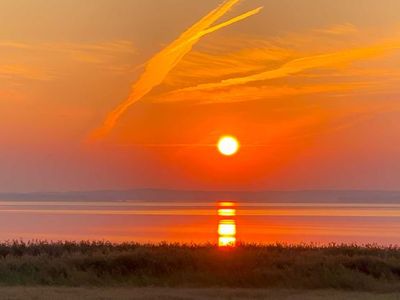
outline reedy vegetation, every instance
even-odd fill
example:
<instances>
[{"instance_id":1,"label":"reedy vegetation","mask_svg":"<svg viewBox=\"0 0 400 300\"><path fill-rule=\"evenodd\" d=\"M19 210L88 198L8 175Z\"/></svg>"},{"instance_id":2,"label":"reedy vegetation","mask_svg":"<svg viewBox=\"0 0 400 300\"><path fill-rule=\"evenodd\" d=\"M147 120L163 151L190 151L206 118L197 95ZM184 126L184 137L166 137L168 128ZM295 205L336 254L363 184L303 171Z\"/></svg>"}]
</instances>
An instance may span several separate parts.
<instances>
[{"instance_id":1,"label":"reedy vegetation","mask_svg":"<svg viewBox=\"0 0 400 300\"><path fill-rule=\"evenodd\" d=\"M320 289L328 288L371 291L400 291L400 247L381 247L374 245L359 246L355 245L337 245L333 244L325 246L309 245L285 245L279 244L271 245L241 244L231 249L221 249L211 244L202 245L188 244L149 244L127 243L115 244L107 242L55 242L35 241L29 242L14 241L0 243L0 285L55 285L78 286L155 286L279 288Z\"/></svg>"}]
</instances>

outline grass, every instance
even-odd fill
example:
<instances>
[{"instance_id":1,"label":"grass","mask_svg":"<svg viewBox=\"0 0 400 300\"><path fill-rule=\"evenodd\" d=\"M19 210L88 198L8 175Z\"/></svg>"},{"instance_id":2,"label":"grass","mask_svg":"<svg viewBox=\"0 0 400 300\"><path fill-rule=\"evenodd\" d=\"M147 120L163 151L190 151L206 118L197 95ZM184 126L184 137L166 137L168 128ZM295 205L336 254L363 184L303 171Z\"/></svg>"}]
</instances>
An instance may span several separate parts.
<instances>
[{"instance_id":1,"label":"grass","mask_svg":"<svg viewBox=\"0 0 400 300\"><path fill-rule=\"evenodd\" d=\"M104 242L65 242L49 243L41 241L27 243L15 241L0 244L0 285L5 286L35 285L53 286L136 287L147 286L170 287L217 287L285 289L337 289L355 291L386 292L400 292L400 248L390 247L343 245L330 245L322 248L312 245L240 245L233 249L222 250L213 245L149 244L145 245L133 243L115 244Z\"/></svg>"}]
</instances>

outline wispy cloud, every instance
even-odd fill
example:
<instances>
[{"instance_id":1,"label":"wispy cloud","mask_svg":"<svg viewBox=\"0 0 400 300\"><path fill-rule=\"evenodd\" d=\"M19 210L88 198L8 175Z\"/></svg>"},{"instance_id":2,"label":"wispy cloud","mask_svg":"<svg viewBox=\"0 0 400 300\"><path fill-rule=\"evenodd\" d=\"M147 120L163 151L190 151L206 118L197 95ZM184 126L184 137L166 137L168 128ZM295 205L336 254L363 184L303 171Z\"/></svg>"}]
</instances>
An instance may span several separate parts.
<instances>
[{"instance_id":1,"label":"wispy cloud","mask_svg":"<svg viewBox=\"0 0 400 300\"><path fill-rule=\"evenodd\" d=\"M158 103L189 102L195 104L208 104L229 103L233 103L251 101L266 100L313 94L341 92L359 89L368 85L367 83L361 83L329 84L331 83L296 86L281 86L273 85L251 86L245 86L225 88L218 90L199 90L189 91L182 93L171 93L154 98L152 101Z\"/></svg>"},{"instance_id":2,"label":"wispy cloud","mask_svg":"<svg viewBox=\"0 0 400 300\"><path fill-rule=\"evenodd\" d=\"M10 48L23 50L40 51L45 51L71 53L75 52L96 53L131 53L136 51L133 45L130 41L120 40L115 41L97 42L90 43L78 42L63 42L31 43L23 42L12 40L0 40L0 48Z\"/></svg>"},{"instance_id":3,"label":"wispy cloud","mask_svg":"<svg viewBox=\"0 0 400 300\"><path fill-rule=\"evenodd\" d=\"M238 39L234 41L242 48L234 49L227 43L233 43L228 40L223 40L220 45L214 45L205 51L193 51L184 58L181 62L168 76L165 81L165 84L175 88L184 86L189 84L200 83L212 79L217 80L229 76L259 72L269 66L272 68L278 64L294 57L294 51L284 48L279 47L271 43L260 41L254 44L252 40Z\"/></svg>"},{"instance_id":4,"label":"wispy cloud","mask_svg":"<svg viewBox=\"0 0 400 300\"><path fill-rule=\"evenodd\" d=\"M359 32L358 28L354 25L350 23L345 23L343 24L336 24L329 27L318 29L315 30L315 32L323 34L334 35L343 35L354 34L358 32Z\"/></svg>"},{"instance_id":5,"label":"wispy cloud","mask_svg":"<svg viewBox=\"0 0 400 300\"><path fill-rule=\"evenodd\" d=\"M331 53L311 56L295 59L286 63L280 67L275 69L262 72L247 76L230 78L219 81L219 82L200 84L196 86L181 89L175 92L180 93L203 90L210 90L239 85L244 85L250 83L257 82L286 77L309 70L325 68L340 68L347 64L360 60L377 56L384 54L392 50L400 49L400 44L381 44L362 48L345 50Z\"/></svg>"},{"instance_id":6,"label":"wispy cloud","mask_svg":"<svg viewBox=\"0 0 400 300\"><path fill-rule=\"evenodd\" d=\"M162 88L148 97L147 101L155 103L165 103L184 102L192 104L230 103L281 98L282 100L296 96L318 94L327 94L333 96L342 96L350 94L396 90L395 79L398 73L395 67L384 62L395 57L387 55L400 47L393 28L386 39L369 31L356 31L352 37L352 42L348 41L349 36L338 35L333 37L326 33L321 35L320 28L306 32L290 33L286 35L261 39L253 36L210 39L197 50L189 53L167 77ZM332 26L344 31L353 27L350 23L342 26ZM346 40L347 50L342 40Z\"/></svg>"},{"instance_id":7,"label":"wispy cloud","mask_svg":"<svg viewBox=\"0 0 400 300\"><path fill-rule=\"evenodd\" d=\"M126 65L125 57L132 57L136 50L131 42L119 40L115 41L86 43L82 42L23 42L12 40L0 40L0 50L3 54L0 58L0 78L6 79L8 83L18 84L25 80L38 81L46 81L58 79L67 65L69 67L73 64L81 68L83 64L115 73L128 72L130 68Z\"/></svg>"},{"instance_id":8,"label":"wispy cloud","mask_svg":"<svg viewBox=\"0 0 400 300\"><path fill-rule=\"evenodd\" d=\"M97 139L102 138L110 132L120 117L129 107L151 91L155 87L161 84L169 73L181 60L204 35L208 34L258 13L260 9L253 10L240 16L227 21L219 25L209 27L223 16L235 5L241 0L227 0L217 8L200 20L187 30L177 39L158 53L148 62L145 70L139 79L133 86L130 96L113 110L107 117L102 126L92 133L92 138Z\"/></svg>"},{"instance_id":9,"label":"wispy cloud","mask_svg":"<svg viewBox=\"0 0 400 300\"><path fill-rule=\"evenodd\" d=\"M48 72L47 72L42 69L32 66L17 64L10 64L6 65L0 65L0 77L7 78L17 78L15 77L33 80L47 81L54 78L54 76Z\"/></svg>"}]
</instances>

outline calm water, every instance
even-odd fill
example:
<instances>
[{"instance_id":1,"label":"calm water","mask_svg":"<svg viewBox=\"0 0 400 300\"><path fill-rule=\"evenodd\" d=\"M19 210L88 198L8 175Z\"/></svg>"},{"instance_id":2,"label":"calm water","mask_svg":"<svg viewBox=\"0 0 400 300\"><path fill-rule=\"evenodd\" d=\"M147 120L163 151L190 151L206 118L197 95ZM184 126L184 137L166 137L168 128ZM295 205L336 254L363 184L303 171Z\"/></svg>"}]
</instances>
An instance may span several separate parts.
<instances>
[{"instance_id":1,"label":"calm water","mask_svg":"<svg viewBox=\"0 0 400 300\"><path fill-rule=\"evenodd\" d=\"M359 243L400 244L400 204L362 204L342 203L338 204L298 203L228 203L228 208L235 210L233 214L221 213L224 205L217 201L212 203L164 202L142 202L138 201L108 202L4 202L0 204L0 240L20 239L27 240L35 239L58 240L107 240L117 242L125 241L154 242L166 241L171 242L204 242L221 243L221 236L229 242L235 241L271 243L275 242L298 243L325 243L332 242Z\"/></svg>"}]
</instances>

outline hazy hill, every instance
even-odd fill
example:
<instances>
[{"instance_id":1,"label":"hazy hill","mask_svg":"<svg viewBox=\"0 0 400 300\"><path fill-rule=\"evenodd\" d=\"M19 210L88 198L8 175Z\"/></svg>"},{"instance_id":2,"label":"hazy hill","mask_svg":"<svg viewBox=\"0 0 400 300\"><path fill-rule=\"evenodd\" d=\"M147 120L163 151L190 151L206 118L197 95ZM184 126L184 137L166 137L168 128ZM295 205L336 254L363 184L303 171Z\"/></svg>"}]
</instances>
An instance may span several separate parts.
<instances>
[{"instance_id":1,"label":"hazy hill","mask_svg":"<svg viewBox=\"0 0 400 300\"><path fill-rule=\"evenodd\" d=\"M400 203L400 191L378 191L334 190L280 191L203 191L152 189L134 189L130 190L118 190L84 191L40 193L0 193L0 201L106 201L123 201L130 200L153 201L209 201L226 200L249 201L272 202L359 202Z\"/></svg>"}]
</instances>

